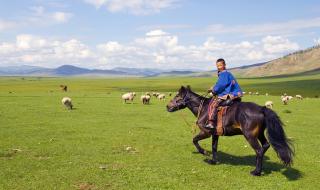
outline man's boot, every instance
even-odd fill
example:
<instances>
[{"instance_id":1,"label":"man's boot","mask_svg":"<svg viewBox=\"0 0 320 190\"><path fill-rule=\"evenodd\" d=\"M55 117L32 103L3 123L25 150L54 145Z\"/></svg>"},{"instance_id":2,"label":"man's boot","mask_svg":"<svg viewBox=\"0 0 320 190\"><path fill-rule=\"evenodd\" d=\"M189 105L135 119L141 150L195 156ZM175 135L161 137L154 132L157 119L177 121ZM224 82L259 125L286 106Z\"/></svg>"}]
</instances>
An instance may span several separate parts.
<instances>
[{"instance_id":1,"label":"man's boot","mask_svg":"<svg viewBox=\"0 0 320 190\"><path fill-rule=\"evenodd\" d=\"M214 135L216 130L216 126L214 125L214 121L210 120L207 125L204 126L205 129L209 130L212 135Z\"/></svg>"}]
</instances>

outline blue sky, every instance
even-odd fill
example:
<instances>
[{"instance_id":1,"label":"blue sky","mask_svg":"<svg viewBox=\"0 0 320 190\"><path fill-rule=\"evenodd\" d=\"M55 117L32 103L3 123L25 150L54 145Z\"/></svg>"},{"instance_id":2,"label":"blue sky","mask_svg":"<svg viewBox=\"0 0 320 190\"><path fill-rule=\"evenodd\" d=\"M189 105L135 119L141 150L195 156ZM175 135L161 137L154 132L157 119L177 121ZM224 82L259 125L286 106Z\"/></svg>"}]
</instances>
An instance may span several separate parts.
<instances>
[{"instance_id":1,"label":"blue sky","mask_svg":"<svg viewBox=\"0 0 320 190\"><path fill-rule=\"evenodd\" d=\"M68 64L89 68L102 68L127 67L172 69L197 69L205 70L212 69L214 61L221 57L225 58L229 67L258 63L274 59L294 51L307 48L320 43L320 2L315 0L297 1L284 0L280 1L268 0L259 1L247 0L228 0L224 1L208 0L155 0L151 1L143 0L72 0L68 1L38 0L23 1L17 0L0 0L0 66L34 65L48 67L56 67L61 65Z\"/></svg>"}]
</instances>

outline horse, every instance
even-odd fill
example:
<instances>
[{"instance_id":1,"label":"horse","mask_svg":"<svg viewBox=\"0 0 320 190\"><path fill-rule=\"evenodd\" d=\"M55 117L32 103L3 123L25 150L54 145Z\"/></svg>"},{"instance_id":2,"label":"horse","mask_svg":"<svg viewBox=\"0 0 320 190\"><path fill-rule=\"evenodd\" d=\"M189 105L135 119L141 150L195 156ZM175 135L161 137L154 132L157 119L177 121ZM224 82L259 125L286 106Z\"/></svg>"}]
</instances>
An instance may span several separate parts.
<instances>
[{"instance_id":1,"label":"horse","mask_svg":"<svg viewBox=\"0 0 320 190\"><path fill-rule=\"evenodd\" d=\"M284 126L278 115L272 110L264 106L260 106L252 102L248 102L234 101L228 108L225 115L226 115L223 120L223 127L225 132L224 136L243 135L254 150L256 155L255 169L250 172L251 175L256 176L260 176L262 171L262 165L263 157L265 153L271 145L284 165L287 166L291 166L293 162L293 158L294 154L292 142L287 138L283 126ZM198 152L205 155L209 154L199 145L199 141L208 138L212 135L212 159L206 160L208 164L217 164L217 149L219 136L204 127L208 119L208 106L212 98L207 98L203 96L199 95L192 91L190 87L181 86L177 94L166 106L168 112L174 112L182 109L187 108L197 117L197 124L200 130L200 132L193 138L193 142ZM265 128L267 131L268 141L264 134Z\"/></svg>"}]
</instances>

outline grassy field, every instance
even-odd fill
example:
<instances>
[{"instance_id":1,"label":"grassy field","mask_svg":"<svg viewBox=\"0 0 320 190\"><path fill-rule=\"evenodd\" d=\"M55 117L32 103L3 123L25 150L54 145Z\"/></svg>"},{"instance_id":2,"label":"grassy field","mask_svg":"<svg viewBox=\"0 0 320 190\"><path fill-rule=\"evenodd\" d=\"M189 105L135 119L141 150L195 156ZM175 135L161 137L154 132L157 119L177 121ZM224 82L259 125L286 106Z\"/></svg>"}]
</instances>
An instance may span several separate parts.
<instances>
[{"instance_id":1,"label":"grassy field","mask_svg":"<svg viewBox=\"0 0 320 190\"><path fill-rule=\"evenodd\" d=\"M272 148L266 153L262 177L253 177L248 174L254 168L255 154L242 136L220 137L218 152L219 164L212 166L204 162L205 156L194 153L195 149L192 143L193 134L190 126L185 123L183 117L191 124L195 119L188 110L169 114L165 108L166 103L152 99L150 105L142 105L139 100L141 93L148 91L174 92L182 85L189 85L200 93L203 92L215 82L215 78L132 78L122 79L56 78L6 77L0 78L0 189L169 189L320 189L320 165L320 116L320 98L313 98L320 95L320 75L283 78L238 79L244 91L258 91L262 94L268 92L271 96L245 96L243 101L252 101L262 105L268 100L274 101L274 109L280 116L285 124L286 135L294 141L296 154L293 167L285 168L280 162ZM306 97L303 101L293 100L286 106L281 104L279 96L285 92L292 95L301 94ZM119 96L126 91L136 91L138 96L133 104L123 104ZM71 111L65 110L60 101L65 95L72 98L75 109ZM59 84L67 84L70 90L66 93L60 92ZM210 151L210 139L200 141L203 147Z\"/></svg>"}]
</instances>

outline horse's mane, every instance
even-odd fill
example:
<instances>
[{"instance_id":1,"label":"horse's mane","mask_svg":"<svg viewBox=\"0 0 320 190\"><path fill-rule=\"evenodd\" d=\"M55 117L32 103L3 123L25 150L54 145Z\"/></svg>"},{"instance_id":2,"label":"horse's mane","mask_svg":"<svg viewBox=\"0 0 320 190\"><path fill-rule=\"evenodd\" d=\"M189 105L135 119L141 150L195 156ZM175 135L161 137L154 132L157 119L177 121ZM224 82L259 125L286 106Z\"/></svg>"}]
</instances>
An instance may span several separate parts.
<instances>
[{"instance_id":1,"label":"horse's mane","mask_svg":"<svg viewBox=\"0 0 320 190\"><path fill-rule=\"evenodd\" d=\"M190 89L188 89L188 93L193 94L191 95L198 96L196 97L202 100L204 99L205 100L210 100L213 98L211 97L207 97L203 95L205 94L200 95L196 93ZM206 93L205 95L207 95Z\"/></svg>"}]
</instances>

